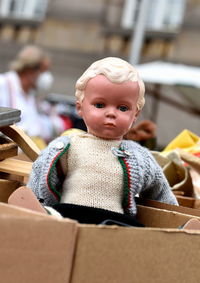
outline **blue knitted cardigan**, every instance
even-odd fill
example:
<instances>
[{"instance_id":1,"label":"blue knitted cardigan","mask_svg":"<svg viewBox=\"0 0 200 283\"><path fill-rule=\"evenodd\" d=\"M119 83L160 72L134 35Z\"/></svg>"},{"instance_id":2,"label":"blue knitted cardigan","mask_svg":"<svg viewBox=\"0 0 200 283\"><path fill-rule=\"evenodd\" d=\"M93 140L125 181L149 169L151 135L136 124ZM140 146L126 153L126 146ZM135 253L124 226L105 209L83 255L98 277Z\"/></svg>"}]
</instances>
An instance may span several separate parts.
<instances>
[{"instance_id":1,"label":"blue knitted cardigan","mask_svg":"<svg viewBox=\"0 0 200 283\"><path fill-rule=\"evenodd\" d=\"M149 150L135 142L127 140L123 140L119 148L112 148L113 154L118 158L123 170L123 201L122 205L125 213L132 215L136 215L136 210L135 195L138 194L139 196L167 203L178 205L177 201L169 186L168 182L165 177L161 168L155 160ZM51 206L59 202L61 197L62 186L64 179L59 174L59 170L57 170L57 163L61 156L66 153L70 145L70 137L66 136L62 136L55 139L43 150L38 158L33 164L32 171L27 186L32 189L36 196L44 205Z\"/></svg>"}]
</instances>

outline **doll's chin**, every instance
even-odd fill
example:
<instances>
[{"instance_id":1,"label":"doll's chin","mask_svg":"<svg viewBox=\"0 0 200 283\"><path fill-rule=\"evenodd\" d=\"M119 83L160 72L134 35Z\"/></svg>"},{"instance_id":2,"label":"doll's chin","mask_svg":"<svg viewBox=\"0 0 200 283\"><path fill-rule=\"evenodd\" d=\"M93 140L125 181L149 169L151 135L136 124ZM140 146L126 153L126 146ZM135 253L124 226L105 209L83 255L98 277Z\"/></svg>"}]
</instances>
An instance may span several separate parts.
<instances>
[{"instance_id":1,"label":"doll's chin","mask_svg":"<svg viewBox=\"0 0 200 283\"><path fill-rule=\"evenodd\" d=\"M104 135L106 136L102 135L103 136L99 135L95 135L96 137L106 140L122 140L122 137L116 137L114 136L115 137L108 135Z\"/></svg>"}]
</instances>

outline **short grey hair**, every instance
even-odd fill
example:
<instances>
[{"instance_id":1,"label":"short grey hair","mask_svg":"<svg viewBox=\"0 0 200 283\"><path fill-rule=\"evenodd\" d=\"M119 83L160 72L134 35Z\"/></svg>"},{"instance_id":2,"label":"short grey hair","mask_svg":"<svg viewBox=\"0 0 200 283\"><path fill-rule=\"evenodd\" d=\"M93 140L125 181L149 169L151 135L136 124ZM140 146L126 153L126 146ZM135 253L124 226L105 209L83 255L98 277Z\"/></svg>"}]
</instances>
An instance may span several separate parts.
<instances>
[{"instance_id":1,"label":"short grey hair","mask_svg":"<svg viewBox=\"0 0 200 283\"><path fill-rule=\"evenodd\" d=\"M11 62L10 67L10 69L15 71L18 72L22 71L27 68L33 68L40 65L44 60L50 60L49 55L45 52L39 47L34 45L28 45L21 49L21 50L17 55L15 59Z\"/></svg>"},{"instance_id":2,"label":"short grey hair","mask_svg":"<svg viewBox=\"0 0 200 283\"><path fill-rule=\"evenodd\" d=\"M90 65L89 67L76 82L76 90L75 95L77 100L81 102L83 102L82 101L84 97L84 91L86 87L88 81L92 78L96 77L96 76L101 74L103 75L113 83L121 83L129 81L136 82L138 82L139 86L139 95L137 103L137 109L140 110L142 109L145 103L144 95L145 91L145 87L143 82L140 78L136 69L130 64L124 60L120 58L116 57L107 57L105 58L97 61Z\"/></svg>"}]
</instances>

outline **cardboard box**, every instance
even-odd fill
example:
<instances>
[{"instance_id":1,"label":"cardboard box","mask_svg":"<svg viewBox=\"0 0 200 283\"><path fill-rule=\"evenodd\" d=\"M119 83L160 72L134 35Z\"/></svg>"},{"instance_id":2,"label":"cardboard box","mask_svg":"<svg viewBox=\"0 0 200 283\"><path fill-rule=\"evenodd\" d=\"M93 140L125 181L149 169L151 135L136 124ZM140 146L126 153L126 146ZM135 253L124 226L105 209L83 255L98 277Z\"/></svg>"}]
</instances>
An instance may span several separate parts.
<instances>
[{"instance_id":1,"label":"cardboard box","mask_svg":"<svg viewBox=\"0 0 200 283\"><path fill-rule=\"evenodd\" d=\"M180 196L176 196L176 197L178 201L179 205L188 207L193 208L195 208L200 209L200 199L199 199L192 197Z\"/></svg>"},{"instance_id":2,"label":"cardboard box","mask_svg":"<svg viewBox=\"0 0 200 283\"><path fill-rule=\"evenodd\" d=\"M70 283L138 283L142 282L155 283L159 282L166 283L200 282L199 260L200 256L200 231L177 229L193 217L200 219L200 216L195 216L194 209L185 208L194 215L179 212L174 210L170 210L152 207L147 207L143 205L138 205L138 220L144 223L148 227L142 228L94 225L84 225L68 219L58 219L52 216L45 215L5 204L0 203L0 277L3 283L18 282L23 283L27 282Z\"/></svg>"}]
</instances>

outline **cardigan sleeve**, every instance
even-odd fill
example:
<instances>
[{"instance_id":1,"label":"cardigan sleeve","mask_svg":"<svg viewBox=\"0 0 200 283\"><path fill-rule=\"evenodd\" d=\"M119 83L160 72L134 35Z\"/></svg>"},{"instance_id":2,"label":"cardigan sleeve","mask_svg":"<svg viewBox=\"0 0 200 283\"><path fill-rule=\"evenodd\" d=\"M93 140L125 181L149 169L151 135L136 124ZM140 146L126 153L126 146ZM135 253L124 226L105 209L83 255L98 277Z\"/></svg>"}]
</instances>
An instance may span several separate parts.
<instances>
[{"instance_id":1,"label":"cardigan sleeve","mask_svg":"<svg viewBox=\"0 0 200 283\"><path fill-rule=\"evenodd\" d=\"M147 152L147 158L145 158L145 164L146 164L145 168L145 172L146 176L143 189L141 191L140 196L154 200L155 200L166 203L175 205L179 205L176 198L172 191L166 178L161 168L152 155L148 150Z\"/></svg>"},{"instance_id":2,"label":"cardigan sleeve","mask_svg":"<svg viewBox=\"0 0 200 283\"><path fill-rule=\"evenodd\" d=\"M69 137L63 136L55 139L41 152L39 156L33 164L31 173L27 185L34 193L38 199L43 205L50 206L54 205L60 201L60 194L61 192L63 179L59 175L56 165L59 160L68 149L69 145L70 145L69 141Z\"/></svg>"}]
</instances>

